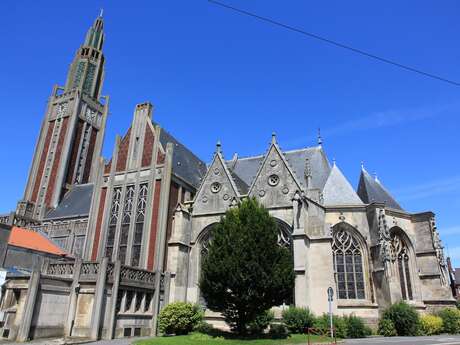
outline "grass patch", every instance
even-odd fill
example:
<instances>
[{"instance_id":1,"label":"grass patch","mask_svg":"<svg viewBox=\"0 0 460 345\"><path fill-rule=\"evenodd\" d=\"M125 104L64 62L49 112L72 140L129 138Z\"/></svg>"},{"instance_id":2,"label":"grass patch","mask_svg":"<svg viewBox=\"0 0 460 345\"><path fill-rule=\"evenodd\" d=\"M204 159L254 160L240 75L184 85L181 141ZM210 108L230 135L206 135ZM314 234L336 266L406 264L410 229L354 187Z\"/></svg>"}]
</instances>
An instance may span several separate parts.
<instances>
[{"instance_id":1,"label":"grass patch","mask_svg":"<svg viewBox=\"0 0 460 345\"><path fill-rule=\"evenodd\" d=\"M224 335L218 336L214 336L198 333L194 333L184 336L176 336L158 337L134 342L135 345L212 345L273 345L296 344L307 344L307 335L294 334L285 339L272 339L268 338L248 339L240 339L229 336L228 338ZM331 339L319 336L311 336L311 341L315 343L327 342L331 342Z\"/></svg>"}]
</instances>

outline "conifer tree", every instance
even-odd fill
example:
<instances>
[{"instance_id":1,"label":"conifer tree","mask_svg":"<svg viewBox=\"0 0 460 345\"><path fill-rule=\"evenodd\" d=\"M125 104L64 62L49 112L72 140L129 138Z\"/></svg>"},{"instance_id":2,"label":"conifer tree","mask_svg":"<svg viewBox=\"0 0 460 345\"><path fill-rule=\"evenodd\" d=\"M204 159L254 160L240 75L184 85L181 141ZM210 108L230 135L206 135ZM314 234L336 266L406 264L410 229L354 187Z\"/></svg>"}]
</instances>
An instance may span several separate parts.
<instances>
[{"instance_id":1,"label":"conifer tree","mask_svg":"<svg viewBox=\"0 0 460 345\"><path fill-rule=\"evenodd\" d=\"M213 227L207 255L203 257L199 287L209 309L222 313L233 330L240 334L246 334L248 324L258 316L274 306L280 305L292 295L294 284L293 260L290 250L278 244L278 225L265 208L253 198L244 200L240 205L227 211L221 221Z\"/></svg>"}]
</instances>

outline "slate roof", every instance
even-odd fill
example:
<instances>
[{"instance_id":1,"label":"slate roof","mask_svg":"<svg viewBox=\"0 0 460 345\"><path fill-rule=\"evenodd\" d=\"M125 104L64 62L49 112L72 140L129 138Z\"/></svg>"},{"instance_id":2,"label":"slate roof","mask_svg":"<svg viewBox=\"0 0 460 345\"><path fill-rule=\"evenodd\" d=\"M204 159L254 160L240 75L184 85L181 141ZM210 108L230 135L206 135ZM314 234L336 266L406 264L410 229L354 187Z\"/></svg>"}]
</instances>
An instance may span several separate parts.
<instances>
[{"instance_id":1,"label":"slate roof","mask_svg":"<svg viewBox=\"0 0 460 345\"><path fill-rule=\"evenodd\" d=\"M454 271L455 281L455 285L460 285L460 268L455 268Z\"/></svg>"},{"instance_id":2,"label":"slate roof","mask_svg":"<svg viewBox=\"0 0 460 345\"><path fill-rule=\"evenodd\" d=\"M73 185L72 189L66 194L58 206L54 209L48 212L45 219L72 218L84 216L88 216L89 214L93 191L93 184L89 184Z\"/></svg>"},{"instance_id":3,"label":"slate roof","mask_svg":"<svg viewBox=\"0 0 460 345\"><path fill-rule=\"evenodd\" d=\"M363 202L368 204L373 202L384 203L389 207L395 209L399 210L403 210L401 206L397 202L379 181L375 179L364 169L362 169L358 187L357 193Z\"/></svg>"},{"instance_id":4,"label":"slate roof","mask_svg":"<svg viewBox=\"0 0 460 345\"><path fill-rule=\"evenodd\" d=\"M173 156L173 173L197 189L199 188L202 179L206 173L207 168L205 163L201 160L191 151L166 131L162 128L160 132L160 142L165 149L168 142L170 142L174 145Z\"/></svg>"},{"instance_id":5,"label":"slate roof","mask_svg":"<svg viewBox=\"0 0 460 345\"><path fill-rule=\"evenodd\" d=\"M8 244L14 246L33 250L56 255L64 256L67 254L63 251L48 238L45 235L38 232L17 227L13 227L9 237Z\"/></svg>"},{"instance_id":6,"label":"slate roof","mask_svg":"<svg viewBox=\"0 0 460 345\"><path fill-rule=\"evenodd\" d=\"M363 204L361 200L356 193L351 185L342 173L338 167L334 164L327 180L324 187L323 192L323 198L325 206L334 205L361 205Z\"/></svg>"},{"instance_id":7,"label":"slate roof","mask_svg":"<svg viewBox=\"0 0 460 345\"><path fill-rule=\"evenodd\" d=\"M313 147L289 151L284 151L283 153L290 167L294 172L299 183L305 188L305 178L306 160L308 157L310 166L312 179L310 188L316 188L322 190L330 173L331 167L322 149L319 145L318 147ZM233 159L225 162L235 178L235 182L240 189L239 183L243 182L246 186L242 186L241 190L248 190L254 179L265 156L260 155L256 156ZM237 182L237 179L242 180Z\"/></svg>"}]
</instances>

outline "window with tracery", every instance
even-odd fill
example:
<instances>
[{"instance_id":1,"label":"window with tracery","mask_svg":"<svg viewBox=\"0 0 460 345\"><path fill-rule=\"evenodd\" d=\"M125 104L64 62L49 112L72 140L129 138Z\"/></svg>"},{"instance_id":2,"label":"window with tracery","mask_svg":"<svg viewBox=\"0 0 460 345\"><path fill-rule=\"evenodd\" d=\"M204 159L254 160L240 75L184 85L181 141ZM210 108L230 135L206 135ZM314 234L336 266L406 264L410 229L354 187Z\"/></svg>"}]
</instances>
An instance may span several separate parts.
<instances>
[{"instance_id":1,"label":"window with tracery","mask_svg":"<svg viewBox=\"0 0 460 345\"><path fill-rule=\"evenodd\" d=\"M122 191L121 193L121 187L116 187L113 191L111 206L110 215L107 234L107 238L105 252L105 256L111 259L113 251L114 242L115 240L116 228L119 216L120 207Z\"/></svg>"},{"instance_id":2,"label":"window with tracery","mask_svg":"<svg viewBox=\"0 0 460 345\"><path fill-rule=\"evenodd\" d=\"M413 294L411 281L409 251L405 241L402 240L400 236L396 234L392 234L391 241L391 246L392 258L395 263L396 264L400 282L402 297L405 300L413 300Z\"/></svg>"},{"instance_id":3,"label":"window with tracery","mask_svg":"<svg viewBox=\"0 0 460 345\"><path fill-rule=\"evenodd\" d=\"M132 249L132 253L131 266L139 266L143 233L144 222L147 202L148 188L148 184L141 184L139 187L139 192L137 202L137 208L136 213L134 234L133 239Z\"/></svg>"},{"instance_id":4,"label":"window with tracery","mask_svg":"<svg viewBox=\"0 0 460 345\"><path fill-rule=\"evenodd\" d=\"M129 233L129 229L131 221L133 209L134 196L135 192L135 185L131 185L126 187L122 218L121 222L120 237L120 241L118 254L118 258L123 265L125 263L128 241Z\"/></svg>"},{"instance_id":5,"label":"window with tracery","mask_svg":"<svg viewBox=\"0 0 460 345\"><path fill-rule=\"evenodd\" d=\"M333 245L332 243L334 271L337 287L337 295L339 299L365 299L365 289L363 267L363 252L360 244L356 238L347 230L339 227L339 228L333 231Z\"/></svg>"}]
</instances>

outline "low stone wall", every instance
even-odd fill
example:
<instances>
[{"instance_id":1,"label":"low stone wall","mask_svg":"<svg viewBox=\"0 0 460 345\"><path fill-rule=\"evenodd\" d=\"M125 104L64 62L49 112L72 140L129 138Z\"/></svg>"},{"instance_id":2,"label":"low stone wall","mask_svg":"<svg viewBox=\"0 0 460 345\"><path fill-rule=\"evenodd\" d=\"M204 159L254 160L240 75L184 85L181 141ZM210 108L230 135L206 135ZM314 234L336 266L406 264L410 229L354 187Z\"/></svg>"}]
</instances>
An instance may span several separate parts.
<instances>
[{"instance_id":1,"label":"low stone wall","mask_svg":"<svg viewBox=\"0 0 460 345\"><path fill-rule=\"evenodd\" d=\"M169 283L167 275L122 265L118 262L110 264L106 258L99 262L84 262L80 260L73 262L45 262L40 271L33 272L30 276L16 277L7 277L6 293L0 304L0 311L4 311L4 318L0 324L0 335L11 340L23 341L34 338L53 337L81 337L93 339L109 339L127 336L155 334L157 316L161 305L168 303L162 298Z\"/></svg>"}]
</instances>

